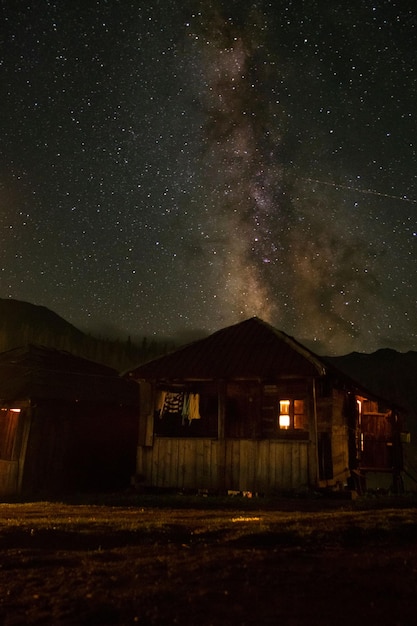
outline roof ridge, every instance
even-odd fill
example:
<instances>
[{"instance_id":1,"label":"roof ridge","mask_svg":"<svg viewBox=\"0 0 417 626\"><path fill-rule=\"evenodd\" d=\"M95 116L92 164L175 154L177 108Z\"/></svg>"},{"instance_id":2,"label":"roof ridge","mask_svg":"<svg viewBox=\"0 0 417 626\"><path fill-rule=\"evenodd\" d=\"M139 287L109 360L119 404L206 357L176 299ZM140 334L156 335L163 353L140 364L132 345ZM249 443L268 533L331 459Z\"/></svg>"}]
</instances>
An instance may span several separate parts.
<instances>
[{"instance_id":1,"label":"roof ridge","mask_svg":"<svg viewBox=\"0 0 417 626\"><path fill-rule=\"evenodd\" d=\"M240 371L253 374L258 366L260 371L272 373L276 367L285 369L285 362L277 356L278 344L274 345L273 337L268 342L268 334L273 335L278 341L285 345L311 366L310 375L315 375L314 371L320 376L326 374L326 364L315 354L283 331L277 329L257 316L254 316L220 329L203 338L192 341L177 348L164 355L157 357L128 370L123 374L131 377L145 368L149 370L157 371L160 366L165 370L173 373L176 369L179 377L186 370L196 376L198 371L213 376L216 371L218 375ZM290 370L295 369L292 363ZM257 341L260 349L257 351Z\"/></svg>"}]
</instances>

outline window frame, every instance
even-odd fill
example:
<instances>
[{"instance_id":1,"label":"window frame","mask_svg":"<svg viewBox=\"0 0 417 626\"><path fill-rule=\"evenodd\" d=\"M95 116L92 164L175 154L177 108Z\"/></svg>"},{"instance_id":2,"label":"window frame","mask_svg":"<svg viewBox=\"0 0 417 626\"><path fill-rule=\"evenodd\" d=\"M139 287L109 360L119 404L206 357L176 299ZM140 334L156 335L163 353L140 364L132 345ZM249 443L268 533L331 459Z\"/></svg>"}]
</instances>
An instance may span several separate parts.
<instances>
[{"instance_id":1,"label":"window frame","mask_svg":"<svg viewBox=\"0 0 417 626\"><path fill-rule=\"evenodd\" d=\"M278 399L278 412L277 425L279 433L288 432L303 432L307 431L306 425L307 421L306 402L304 398L297 397L295 398L285 397ZM302 415L302 427L296 426L297 418L301 418ZM302 411L296 410L297 406L297 403L302 403ZM289 422L283 426L284 421Z\"/></svg>"}]
</instances>

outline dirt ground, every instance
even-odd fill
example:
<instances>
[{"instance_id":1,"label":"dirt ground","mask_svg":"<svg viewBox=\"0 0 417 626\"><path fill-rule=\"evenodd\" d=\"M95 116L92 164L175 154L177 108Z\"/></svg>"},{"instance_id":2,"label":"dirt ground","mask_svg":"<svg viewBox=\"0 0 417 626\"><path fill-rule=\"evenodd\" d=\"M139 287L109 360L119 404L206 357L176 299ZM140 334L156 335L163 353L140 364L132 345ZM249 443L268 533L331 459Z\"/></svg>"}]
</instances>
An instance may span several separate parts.
<instances>
[{"instance_id":1,"label":"dirt ground","mask_svg":"<svg viewBox=\"0 0 417 626\"><path fill-rule=\"evenodd\" d=\"M274 502L206 499L149 500L138 497L133 504L36 502L21 504L0 504L0 625L7 626L24 624L77 625L174 624L200 626L244 625L327 626L361 624L384 626L410 626L416 623L417 599L417 507L397 503L374 507L351 503L279 501Z\"/></svg>"}]
</instances>

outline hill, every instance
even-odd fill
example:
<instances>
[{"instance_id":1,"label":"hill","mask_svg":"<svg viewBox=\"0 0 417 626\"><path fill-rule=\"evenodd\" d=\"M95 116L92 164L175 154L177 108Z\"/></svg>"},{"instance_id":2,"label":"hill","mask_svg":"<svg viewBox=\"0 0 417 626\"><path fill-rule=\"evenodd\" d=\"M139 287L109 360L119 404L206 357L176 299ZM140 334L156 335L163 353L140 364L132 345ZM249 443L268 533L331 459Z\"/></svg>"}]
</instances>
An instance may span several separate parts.
<instances>
[{"instance_id":1,"label":"hill","mask_svg":"<svg viewBox=\"0 0 417 626\"><path fill-rule=\"evenodd\" d=\"M391 349L381 349L371 354L354 352L343 356L331 357L326 357L326 360L377 395L390 401L404 408L407 413L417 419L417 387L416 383L417 371L417 352L410 351L406 353L401 353Z\"/></svg>"},{"instance_id":2,"label":"hill","mask_svg":"<svg viewBox=\"0 0 417 626\"><path fill-rule=\"evenodd\" d=\"M83 342L85 338L84 334L74 326L46 307L32 304L27 302L11 299L0 299L0 346L1 352L27 343L38 343L58 348L65 348L65 343L72 345Z\"/></svg>"},{"instance_id":3,"label":"hill","mask_svg":"<svg viewBox=\"0 0 417 626\"><path fill-rule=\"evenodd\" d=\"M125 341L96 337L84 333L50 309L23 301L0 298L0 352L31 343L68 351L72 353L113 367L121 371L137 365L166 352L174 347L174 342L144 338L138 343L133 343L129 338ZM405 408L406 412L417 422L417 386L415 382L417 375L417 352L400 353L392 349L381 349L371 354L355 352L343 356L331 357L321 357L379 396Z\"/></svg>"},{"instance_id":4,"label":"hill","mask_svg":"<svg viewBox=\"0 0 417 626\"><path fill-rule=\"evenodd\" d=\"M23 301L0 298L0 352L29 344L41 345L67 351L71 353L113 367L120 372L152 358L166 351L168 347L165 343L154 340L148 341L145 336L139 344L133 343L129 338L125 341L96 337L84 333L70 323L48 308Z\"/></svg>"}]
</instances>

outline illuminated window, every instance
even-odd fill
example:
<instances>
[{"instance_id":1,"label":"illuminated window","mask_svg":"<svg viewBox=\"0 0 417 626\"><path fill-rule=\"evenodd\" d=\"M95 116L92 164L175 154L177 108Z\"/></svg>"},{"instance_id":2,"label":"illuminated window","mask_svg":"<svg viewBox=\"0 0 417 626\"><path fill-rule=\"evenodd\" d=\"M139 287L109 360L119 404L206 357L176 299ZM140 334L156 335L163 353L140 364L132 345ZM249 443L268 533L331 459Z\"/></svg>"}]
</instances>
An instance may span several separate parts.
<instances>
[{"instance_id":1,"label":"illuminated window","mask_svg":"<svg viewBox=\"0 0 417 626\"><path fill-rule=\"evenodd\" d=\"M289 429L291 424L290 413L290 400L280 400L279 425L280 429Z\"/></svg>"},{"instance_id":2,"label":"illuminated window","mask_svg":"<svg viewBox=\"0 0 417 626\"><path fill-rule=\"evenodd\" d=\"M13 451L15 440L20 411L20 409L16 409L0 408L0 458L4 460L12 460L13 456Z\"/></svg>"},{"instance_id":3,"label":"illuminated window","mask_svg":"<svg viewBox=\"0 0 417 626\"><path fill-rule=\"evenodd\" d=\"M305 404L303 400L279 400L279 428L285 430L293 429L298 430L302 430L306 428Z\"/></svg>"}]
</instances>

